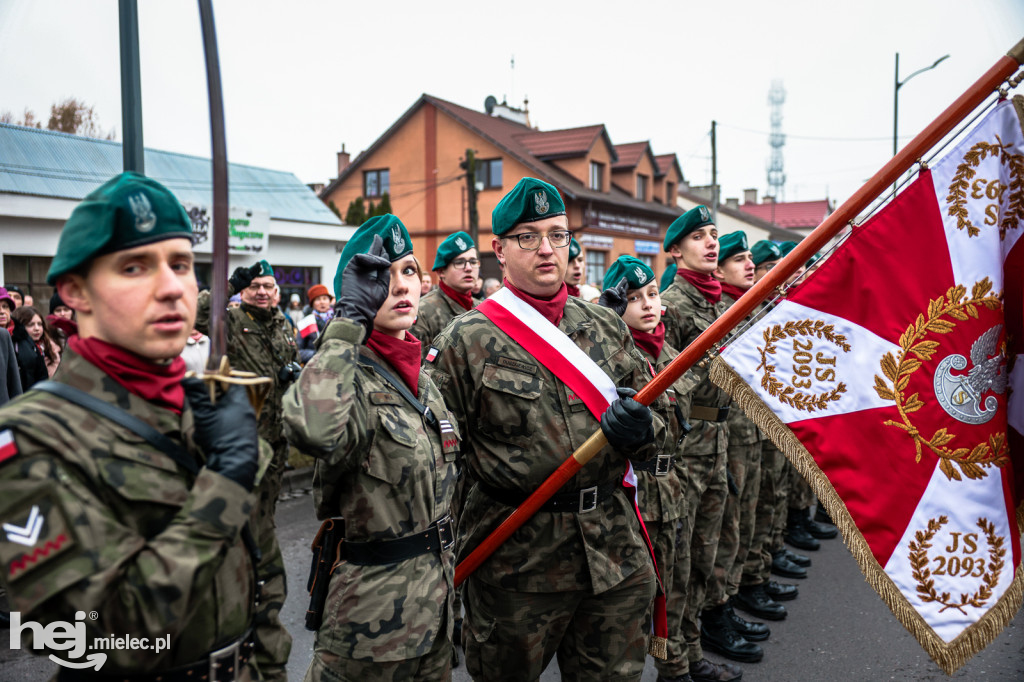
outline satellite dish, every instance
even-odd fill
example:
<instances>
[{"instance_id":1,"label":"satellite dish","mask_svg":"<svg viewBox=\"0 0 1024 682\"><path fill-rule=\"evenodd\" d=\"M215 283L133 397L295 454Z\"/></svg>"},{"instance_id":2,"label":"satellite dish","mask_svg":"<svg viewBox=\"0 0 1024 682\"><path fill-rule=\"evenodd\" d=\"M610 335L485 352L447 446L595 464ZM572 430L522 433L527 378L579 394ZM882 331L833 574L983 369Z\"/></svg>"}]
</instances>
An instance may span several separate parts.
<instances>
[{"instance_id":1,"label":"satellite dish","mask_svg":"<svg viewBox=\"0 0 1024 682\"><path fill-rule=\"evenodd\" d=\"M485 100L484 104L485 110L488 115L492 114L494 109L497 104L497 99L493 95L489 95Z\"/></svg>"}]
</instances>

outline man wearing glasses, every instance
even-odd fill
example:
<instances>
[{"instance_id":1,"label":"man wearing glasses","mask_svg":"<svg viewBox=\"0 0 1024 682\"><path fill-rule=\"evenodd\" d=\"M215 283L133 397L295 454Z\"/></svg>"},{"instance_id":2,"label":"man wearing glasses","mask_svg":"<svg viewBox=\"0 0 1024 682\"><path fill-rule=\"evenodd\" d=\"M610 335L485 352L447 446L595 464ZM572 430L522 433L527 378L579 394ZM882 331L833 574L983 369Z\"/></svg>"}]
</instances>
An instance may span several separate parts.
<instances>
[{"instance_id":1,"label":"man wearing glasses","mask_svg":"<svg viewBox=\"0 0 1024 682\"><path fill-rule=\"evenodd\" d=\"M432 269L438 276L439 286L422 296L417 319L410 331L421 342L424 359L432 341L454 317L472 309L477 302L472 295L472 290L479 274L480 263L476 247L470 235L464 232L456 232L448 237L439 245Z\"/></svg>"},{"instance_id":2,"label":"man wearing glasses","mask_svg":"<svg viewBox=\"0 0 1024 682\"><path fill-rule=\"evenodd\" d=\"M547 182L525 177L492 211L492 247L505 272L505 286L478 307L455 318L435 340L427 355L431 373L463 435L464 474L468 485L459 522L460 556L465 557L599 427L609 443L466 580L463 597L468 609L462 637L468 671L474 680L536 680L556 654L562 679L640 680L647 646L645 614L655 594L655 576L633 504L622 482L629 458L645 460L659 454L668 434L663 421L628 395L649 381L647 367L620 317L612 311L569 297L564 281L571 237L565 207L557 190ZM566 367L576 368L590 386L567 374Z\"/></svg>"}]
</instances>

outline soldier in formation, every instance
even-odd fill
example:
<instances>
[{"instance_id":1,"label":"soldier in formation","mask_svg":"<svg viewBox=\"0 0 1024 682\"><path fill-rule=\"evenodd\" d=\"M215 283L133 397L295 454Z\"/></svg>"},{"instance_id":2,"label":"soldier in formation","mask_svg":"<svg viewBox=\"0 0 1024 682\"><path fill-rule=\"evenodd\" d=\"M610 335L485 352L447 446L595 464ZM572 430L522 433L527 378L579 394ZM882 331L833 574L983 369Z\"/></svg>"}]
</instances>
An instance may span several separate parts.
<instances>
[{"instance_id":1,"label":"soldier in formation","mask_svg":"<svg viewBox=\"0 0 1024 682\"><path fill-rule=\"evenodd\" d=\"M438 287L423 295L420 301L419 314L410 332L422 342L424 356L433 340L453 318L473 308L477 303L471 293L479 274L480 263L477 249L470 235L464 232L456 232L442 241L438 248L432 270L438 275Z\"/></svg>"}]
</instances>

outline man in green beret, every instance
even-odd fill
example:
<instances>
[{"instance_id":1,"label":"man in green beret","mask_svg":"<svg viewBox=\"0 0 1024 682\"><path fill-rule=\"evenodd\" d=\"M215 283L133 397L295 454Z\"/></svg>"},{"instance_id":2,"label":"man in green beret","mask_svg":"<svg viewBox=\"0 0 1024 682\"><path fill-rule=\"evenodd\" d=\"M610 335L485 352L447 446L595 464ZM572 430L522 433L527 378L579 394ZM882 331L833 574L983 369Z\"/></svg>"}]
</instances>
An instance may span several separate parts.
<instances>
[{"instance_id":1,"label":"man in green beret","mask_svg":"<svg viewBox=\"0 0 1024 682\"><path fill-rule=\"evenodd\" d=\"M672 592L685 595L681 627L669 633L669 660L656 662L660 677L665 680L736 680L743 674L736 666L714 663L704 658L698 621L713 572L727 494L727 424L731 398L707 378L707 370L696 366L692 370L696 385L691 397L692 405L688 419L693 429L684 442L683 455L688 476L684 495L691 540L689 565L676 567ZM661 296L665 308L666 342L675 348L684 349L727 309L721 301L722 287L713 274L718 265L719 247L717 230L708 207L699 205L679 216L668 228L663 245L677 267L677 276ZM752 657L757 655L752 642L736 640Z\"/></svg>"},{"instance_id":2,"label":"man in green beret","mask_svg":"<svg viewBox=\"0 0 1024 682\"><path fill-rule=\"evenodd\" d=\"M580 298L580 286L585 283L585 255L579 242L574 237L570 243L568 255L568 264L565 277L565 282L567 286L569 295Z\"/></svg>"},{"instance_id":3,"label":"man in green beret","mask_svg":"<svg viewBox=\"0 0 1024 682\"><path fill-rule=\"evenodd\" d=\"M55 377L0 409L0 518L7 532L0 534L0 584L21 621L45 628L82 628L81 646L36 649L105 679L154 680L172 671L175 679L200 679L216 667L236 666L229 679L284 679L290 638L269 606L284 601L284 576L274 577L273 568L283 562L271 525L261 525L256 501L270 454L257 435L256 417L242 386L232 387L213 404L201 379L185 379L185 362L179 357L192 330L198 290L193 268L190 218L170 190L144 176L126 171L94 190L76 207L63 229L47 280L77 315L78 333L70 337ZM149 640L150 650L108 649L86 655L85 643L126 634ZM22 646L36 648L31 627L22 629Z\"/></svg>"},{"instance_id":4,"label":"man in green beret","mask_svg":"<svg viewBox=\"0 0 1024 682\"><path fill-rule=\"evenodd\" d=\"M424 358L435 337L453 318L473 308L478 303L471 294L479 275L480 262L476 247L470 235L464 232L457 232L447 237L439 246L432 269L438 276L438 286L421 297L417 319L410 332L421 341Z\"/></svg>"},{"instance_id":5,"label":"man in green beret","mask_svg":"<svg viewBox=\"0 0 1024 682\"><path fill-rule=\"evenodd\" d=\"M466 580L463 597L468 607L462 638L468 671L474 679L537 679L555 655L566 679L640 679L647 645L645 614L655 594L655 576L635 511L622 484L627 456L642 461L660 454L668 438L664 421L629 396L648 382L651 373L618 314L568 296L564 280L571 237L564 204L556 188L536 178L523 178L492 211L493 250L505 269L505 285L485 302L453 320L435 340L427 356L435 380L464 437L464 469L471 482L460 516L460 557L472 551L584 441L600 428L608 442L591 461Z\"/></svg>"}]
</instances>

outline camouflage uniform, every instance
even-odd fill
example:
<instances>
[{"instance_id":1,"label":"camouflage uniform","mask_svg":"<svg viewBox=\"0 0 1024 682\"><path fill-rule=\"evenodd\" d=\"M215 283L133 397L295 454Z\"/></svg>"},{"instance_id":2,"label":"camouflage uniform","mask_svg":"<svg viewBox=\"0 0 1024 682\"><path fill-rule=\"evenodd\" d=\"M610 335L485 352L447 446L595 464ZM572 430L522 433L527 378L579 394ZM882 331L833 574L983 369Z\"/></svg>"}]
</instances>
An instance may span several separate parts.
<instances>
[{"instance_id":1,"label":"camouflage uniform","mask_svg":"<svg viewBox=\"0 0 1024 682\"><path fill-rule=\"evenodd\" d=\"M698 419L693 410L701 408L697 414L704 414L729 405L730 397L707 378L707 369L697 365L691 370L697 387L693 390L690 420L692 430L684 442L683 456L687 473L685 494L687 510L683 533L690 536L690 565L677 565L673 589L687 594L681 631L669 633L669 660L656 662L660 674L664 676L680 676L689 672L689 664L703 659L697 618L705 602L707 586L712 576L728 489L726 476L727 436L726 422ZM676 348L685 348L728 308L724 303L712 304L692 285L678 274L674 281L662 294L662 302L665 306L666 342ZM678 659L672 655L674 650L686 656Z\"/></svg>"},{"instance_id":2,"label":"camouflage uniform","mask_svg":"<svg viewBox=\"0 0 1024 682\"><path fill-rule=\"evenodd\" d=\"M314 501L318 519L344 517L346 542L375 542L422 533L448 514L456 481L457 437L442 442L438 433L424 423L424 418L373 369L356 363L360 355L383 365L387 361L359 342L364 332L363 327L341 317L329 323L318 351L284 398L284 417L289 434L301 451L317 458L314 480ZM449 674L452 622L449 616L454 575L454 555L451 548L388 564L361 565L341 560L333 571L322 624L317 633L314 657L306 679L445 679ZM437 390L425 374L419 374L418 399L440 417L448 414Z\"/></svg>"},{"instance_id":3,"label":"camouflage uniform","mask_svg":"<svg viewBox=\"0 0 1024 682\"><path fill-rule=\"evenodd\" d=\"M0 410L0 432L12 431L17 453L0 463L0 521L22 527L37 508L43 521L34 551L0 534L0 568L13 611L45 625L56 620L74 622L76 612L99 615L82 621L90 645L95 637L125 636L154 637L170 635L170 649L163 652L109 649L101 674L125 676L162 671L200 661L209 653L243 637L250 627L256 627L257 652L238 679L283 679L291 641L277 615L284 596L283 562L272 527L259 525L256 510L257 489L252 493L220 474L202 467L195 477L129 429L49 393L33 392ZM204 458L193 441L193 415L187 405L180 416L130 392L69 348L54 379L126 410L178 444L202 466ZM240 535L247 520L265 554L258 568ZM257 484L271 462L269 449L263 444ZM259 607L254 604L258 581L264 581ZM25 630L24 646L31 647L31 630ZM54 651L59 658L70 658L65 651Z\"/></svg>"},{"instance_id":4,"label":"camouflage uniform","mask_svg":"<svg viewBox=\"0 0 1024 682\"><path fill-rule=\"evenodd\" d=\"M273 449L274 456L261 497L260 504L271 518L274 514L284 468L288 455L288 444L283 433L282 399L288 384L282 383L278 375L283 366L298 359L298 351L293 331L278 306L265 309L244 303L239 307L226 309L225 316L228 359L233 369L253 372L260 376L272 378L272 386L259 416L259 434ZM209 334L210 311L210 292L199 293L196 329L205 334Z\"/></svg>"},{"instance_id":5,"label":"camouflage uniform","mask_svg":"<svg viewBox=\"0 0 1024 682\"><path fill-rule=\"evenodd\" d=\"M417 320L409 331L422 343L422 355L424 360L434 338L445 328L452 319L461 314L467 312L462 306L447 295L441 288L437 287L420 298ZM479 303L473 299L474 307Z\"/></svg>"},{"instance_id":6,"label":"camouflage uniform","mask_svg":"<svg viewBox=\"0 0 1024 682\"><path fill-rule=\"evenodd\" d=\"M782 548L782 534L785 524L786 493L780 494L781 483L785 476L786 458L769 439L761 441L761 484L757 500L754 529L749 552L743 569L741 581L741 586L753 586L767 583L770 579L773 550ZM781 505L781 514L777 509ZM781 522L777 521L781 515Z\"/></svg>"},{"instance_id":7,"label":"camouflage uniform","mask_svg":"<svg viewBox=\"0 0 1024 682\"><path fill-rule=\"evenodd\" d=\"M536 680L556 652L564 679L595 678L639 680L645 661L646 637L644 616L655 593L655 577L637 518L621 481L626 465L625 458L606 445L562 490L578 491L593 486L605 486L610 494L589 512L539 511L490 556L465 583L467 613L463 636L468 671L477 680ZM472 483L460 518L459 555L468 555L513 509L492 497L496 490L508 498L526 498L600 426L583 402L535 358L496 327L488 318L475 309L455 319L433 342L439 353L430 372L467 437L464 465ZM623 321L612 311L569 297L558 328L603 369L616 385L640 389L649 379L646 360L638 353ZM654 412L655 442L631 454L640 461L658 454L669 436L665 424Z\"/></svg>"}]
</instances>

